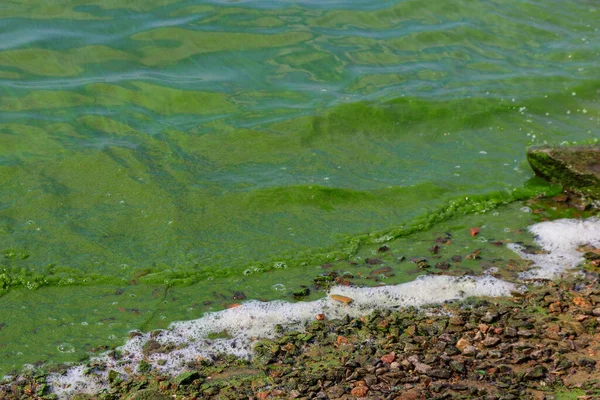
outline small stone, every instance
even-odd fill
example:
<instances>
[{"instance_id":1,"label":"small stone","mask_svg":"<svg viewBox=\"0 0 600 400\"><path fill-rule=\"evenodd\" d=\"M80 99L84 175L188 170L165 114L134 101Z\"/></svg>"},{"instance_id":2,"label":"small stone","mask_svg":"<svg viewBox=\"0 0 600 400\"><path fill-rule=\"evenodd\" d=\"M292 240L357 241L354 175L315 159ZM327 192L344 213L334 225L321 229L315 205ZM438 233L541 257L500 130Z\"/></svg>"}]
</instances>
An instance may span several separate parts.
<instances>
[{"instance_id":1,"label":"small stone","mask_svg":"<svg viewBox=\"0 0 600 400\"><path fill-rule=\"evenodd\" d=\"M455 346L456 347L462 352L465 347L472 345L472 343L468 340L466 338L463 338L459 339Z\"/></svg>"},{"instance_id":2,"label":"small stone","mask_svg":"<svg viewBox=\"0 0 600 400\"><path fill-rule=\"evenodd\" d=\"M421 350L417 344L410 343L406 343L404 347L404 352L413 352Z\"/></svg>"},{"instance_id":3,"label":"small stone","mask_svg":"<svg viewBox=\"0 0 600 400\"><path fill-rule=\"evenodd\" d=\"M481 251L480 249L476 249L465 257L466 259L471 260L477 260L481 259L481 254L480 256Z\"/></svg>"},{"instance_id":4,"label":"small stone","mask_svg":"<svg viewBox=\"0 0 600 400\"><path fill-rule=\"evenodd\" d=\"M432 367L424 363L420 362L417 356L413 355L408 358L408 360L414 367L416 372L423 374L427 374L432 368Z\"/></svg>"},{"instance_id":5,"label":"small stone","mask_svg":"<svg viewBox=\"0 0 600 400\"><path fill-rule=\"evenodd\" d=\"M324 313L319 313L321 314L317 314L315 317L316 320L321 321L325 320L326 317Z\"/></svg>"},{"instance_id":6,"label":"small stone","mask_svg":"<svg viewBox=\"0 0 600 400\"><path fill-rule=\"evenodd\" d=\"M454 370L459 373L463 373L465 370L465 368L464 363L454 360L450 362L450 367Z\"/></svg>"},{"instance_id":7,"label":"small stone","mask_svg":"<svg viewBox=\"0 0 600 400\"><path fill-rule=\"evenodd\" d=\"M358 386L360 387L356 387L351 390L351 394L354 396L361 397L365 397L369 390L368 388L363 386Z\"/></svg>"},{"instance_id":8,"label":"small stone","mask_svg":"<svg viewBox=\"0 0 600 400\"><path fill-rule=\"evenodd\" d=\"M600 296L596 295L590 295L589 297L590 301L596 304L600 303Z\"/></svg>"},{"instance_id":9,"label":"small stone","mask_svg":"<svg viewBox=\"0 0 600 400\"><path fill-rule=\"evenodd\" d=\"M181 386L188 385L192 383L192 382L200 377L199 373L195 371L187 371L178 375L173 381L176 385Z\"/></svg>"},{"instance_id":10,"label":"small stone","mask_svg":"<svg viewBox=\"0 0 600 400\"><path fill-rule=\"evenodd\" d=\"M507 326L504 330L504 336L512 338L517 336L517 330L513 327Z\"/></svg>"},{"instance_id":11,"label":"small stone","mask_svg":"<svg viewBox=\"0 0 600 400\"><path fill-rule=\"evenodd\" d=\"M499 315L497 312L493 311L487 311L485 315L481 318L481 322L482 321L489 324L497 320L499 316Z\"/></svg>"},{"instance_id":12,"label":"small stone","mask_svg":"<svg viewBox=\"0 0 600 400\"><path fill-rule=\"evenodd\" d=\"M535 380L544 378L545 374L546 374L547 370L545 367L541 366L536 366L538 367L534 367L527 370L524 376L525 381L526 380Z\"/></svg>"},{"instance_id":13,"label":"small stone","mask_svg":"<svg viewBox=\"0 0 600 400\"><path fill-rule=\"evenodd\" d=\"M463 318L456 316L458 317L453 317L449 319L448 323L451 325L464 326L466 322L465 321Z\"/></svg>"},{"instance_id":14,"label":"small stone","mask_svg":"<svg viewBox=\"0 0 600 400\"><path fill-rule=\"evenodd\" d=\"M345 393L345 391L343 387L339 385L335 385L327 389L327 394L328 394L330 398L337 398L342 397Z\"/></svg>"},{"instance_id":15,"label":"small stone","mask_svg":"<svg viewBox=\"0 0 600 400\"><path fill-rule=\"evenodd\" d=\"M594 308L592 312L594 316L600 316L600 308Z\"/></svg>"},{"instance_id":16,"label":"small stone","mask_svg":"<svg viewBox=\"0 0 600 400\"><path fill-rule=\"evenodd\" d=\"M431 377L439 378L440 379L449 379L452 375L451 371L447 369L439 368L435 369L427 370L426 374Z\"/></svg>"},{"instance_id":17,"label":"small stone","mask_svg":"<svg viewBox=\"0 0 600 400\"><path fill-rule=\"evenodd\" d=\"M496 345L500 342L500 338L493 336L488 335L483 341L484 346L488 347L492 347Z\"/></svg>"},{"instance_id":18,"label":"small stone","mask_svg":"<svg viewBox=\"0 0 600 400\"><path fill-rule=\"evenodd\" d=\"M334 300L340 302L341 302L347 305L351 304L353 301L353 299L349 297L341 295L334 294L330 294L329 297Z\"/></svg>"},{"instance_id":19,"label":"small stone","mask_svg":"<svg viewBox=\"0 0 600 400\"><path fill-rule=\"evenodd\" d=\"M390 368L393 369L399 369L400 367L400 363L399 363L395 361L391 363L390 364Z\"/></svg>"},{"instance_id":20,"label":"small stone","mask_svg":"<svg viewBox=\"0 0 600 400\"><path fill-rule=\"evenodd\" d=\"M470 346L466 346L462 351L462 355L463 354L467 356L472 356L476 354L477 352L477 350L475 346L469 345Z\"/></svg>"},{"instance_id":21,"label":"small stone","mask_svg":"<svg viewBox=\"0 0 600 400\"><path fill-rule=\"evenodd\" d=\"M447 270L451 267L450 263L449 263L445 261L442 261L437 263L436 262L435 267L436 269Z\"/></svg>"},{"instance_id":22,"label":"small stone","mask_svg":"<svg viewBox=\"0 0 600 400\"><path fill-rule=\"evenodd\" d=\"M381 361L388 364L394 362L396 355L395 357L395 352L391 352L381 357Z\"/></svg>"},{"instance_id":23,"label":"small stone","mask_svg":"<svg viewBox=\"0 0 600 400\"><path fill-rule=\"evenodd\" d=\"M517 335L522 337L529 338L534 336L535 334L536 336L536 332L532 330L520 329L517 331Z\"/></svg>"}]
</instances>

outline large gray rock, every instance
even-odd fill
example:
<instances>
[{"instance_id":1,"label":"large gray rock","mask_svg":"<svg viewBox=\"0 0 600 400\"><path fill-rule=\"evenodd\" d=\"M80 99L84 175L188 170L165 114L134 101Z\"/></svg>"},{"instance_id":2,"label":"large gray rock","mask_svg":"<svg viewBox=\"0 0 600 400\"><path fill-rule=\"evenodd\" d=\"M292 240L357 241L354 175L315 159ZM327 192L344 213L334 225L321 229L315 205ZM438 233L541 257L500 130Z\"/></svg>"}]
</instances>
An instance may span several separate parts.
<instances>
[{"instance_id":1,"label":"large gray rock","mask_svg":"<svg viewBox=\"0 0 600 400\"><path fill-rule=\"evenodd\" d=\"M534 172L539 176L551 182L560 184L568 191L595 201L600 200L600 144L593 145L563 146L542 146L529 148L527 152L527 158Z\"/></svg>"}]
</instances>

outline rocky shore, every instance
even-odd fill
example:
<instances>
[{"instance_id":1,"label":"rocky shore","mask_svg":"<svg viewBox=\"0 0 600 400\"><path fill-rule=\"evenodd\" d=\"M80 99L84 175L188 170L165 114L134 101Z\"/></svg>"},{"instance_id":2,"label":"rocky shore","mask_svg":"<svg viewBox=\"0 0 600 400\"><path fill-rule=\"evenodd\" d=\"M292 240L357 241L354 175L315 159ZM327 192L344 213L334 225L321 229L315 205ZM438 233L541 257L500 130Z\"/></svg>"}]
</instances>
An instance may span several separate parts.
<instances>
[{"instance_id":1,"label":"rocky shore","mask_svg":"<svg viewBox=\"0 0 600 400\"><path fill-rule=\"evenodd\" d=\"M547 281L530 282L528 290L507 298L477 299L433 305L425 308L378 312L356 319L329 320L326 315L317 315L304 331L282 333L277 339L257 341L254 358L246 360L225 356L215 360L199 359L188 366L187 371L174 378L141 371L134 380L124 380L117 374L109 374L110 388L94 395L76 395L73 399L200 399L204 398L227 399L352 399L357 398L380 399L589 399L600 397L600 280L597 272L589 271L584 275L557 282ZM46 394L45 375L32 373L4 386L0 394L1 399L52 399L56 395ZM587 268L596 269L596 258L590 254Z\"/></svg>"}]
</instances>

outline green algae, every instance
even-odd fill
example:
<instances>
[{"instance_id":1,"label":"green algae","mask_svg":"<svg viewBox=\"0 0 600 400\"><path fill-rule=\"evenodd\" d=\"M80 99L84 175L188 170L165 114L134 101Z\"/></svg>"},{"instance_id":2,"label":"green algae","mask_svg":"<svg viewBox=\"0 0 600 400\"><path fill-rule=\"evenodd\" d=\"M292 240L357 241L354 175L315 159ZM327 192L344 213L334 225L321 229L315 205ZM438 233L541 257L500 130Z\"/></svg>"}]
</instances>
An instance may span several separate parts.
<instances>
[{"instance_id":1,"label":"green algae","mask_svg":"<svg viewBox=\"0 0 600 400\"><path fill-rule=\"evenodd\" d=\"M129 60L133 57L125 52L105 46L95 45L71 49L67 51L60 51L38 48L7 50L0 52L0 66L17 68L29 73L38 75L66 77L78 75L82 73L86 64L97 63L119 60Z\"/></svg>"},{"instance_id":2,"label":"green algae","mask_svg":"<svg viewBox=\"0 0 600 400\"><path fill-rule=\"evenodd\" d=\"M13 2L2 10L12 34L0 54L0 109L3 113L0 130L0 290L6 319L11 311L26 323L20 327L12 318L1 333L7 338L0 372L35 361L72 361L121 343L129 329L155 329L177 319L192 319L230 305L234 291L244 291L249 298L285 299L333 268L341 276L355 276L357 284L401 283L423 273L439 273L429 249L440 230L455 231L454 246L444 245L438 256L463 255L483 245L482 256L488 267L470 259L449 267L448 274L477 272L498 264L492 259L510 256L505 247L490 247L479 239L519 240L519 233L503 233L502 216L518 221L520 229L536 218L527 213L500 211L504 205L560 189L532 180L523 149L534 143L590 140L598 126L598 86L594 10L576 2L548 8L524 3L432 4L426 9L414 0L382 5L309 6L274 3L266 7L238 3L189 6L169 0L138 2L84 0L45 3L30 1ZM385 242L391 247L384 271L364 264ZM111 298L110 290L137 294L120 309L99 300ZM80 325L91 309L103 310L115 323ZM51 322L34 336L29 322L42 321L49 315L61 315L62 323ZM397 263L400 257L431 257L429 271L420 270L409 260ZM467 232L471 226L492 226L473 239ZM323 294L311 291L305 301ZM23 351L28 343L40 350Z\"/></svg>"},{"instance_id":3,"label":"green algae","mask_svg":"<svg viewBox=\"0 0 600 400\"><path fill-rule=\"evenodd\" d=\"M306 41L313 37L309 32L285 33L272 35L224 32L211 32L197 31L178 28L158 28L151 31L134 34L131 39L143 42L151 42L163 41L165 46L147 45L140 48L142 56L139 62L150 66L163 65L206 53L283 47ZM203 44L198 47L198 43Z\"/></svg>"}]
</instances>

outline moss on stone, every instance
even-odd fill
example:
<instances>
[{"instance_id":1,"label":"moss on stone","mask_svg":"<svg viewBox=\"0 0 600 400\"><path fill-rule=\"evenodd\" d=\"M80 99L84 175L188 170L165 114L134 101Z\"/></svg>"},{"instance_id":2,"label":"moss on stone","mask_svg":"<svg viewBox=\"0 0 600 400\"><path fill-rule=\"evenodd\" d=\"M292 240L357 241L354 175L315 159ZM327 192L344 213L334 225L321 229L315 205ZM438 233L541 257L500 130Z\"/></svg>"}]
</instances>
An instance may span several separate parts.
<instances>
[{"instance_id":1,"label":"moss on stone","mask_svg":"<svg viewBox=\"0 0 600 400\"><path fill-rule=\"evenodd\" d=\"M549 146L533 147L527 150L527 158L532 168L537 175L551 182L560 184L567 190L594 200L600 200L600 145L588 145L586 146Z\"/></svg>"}]
</instances>

